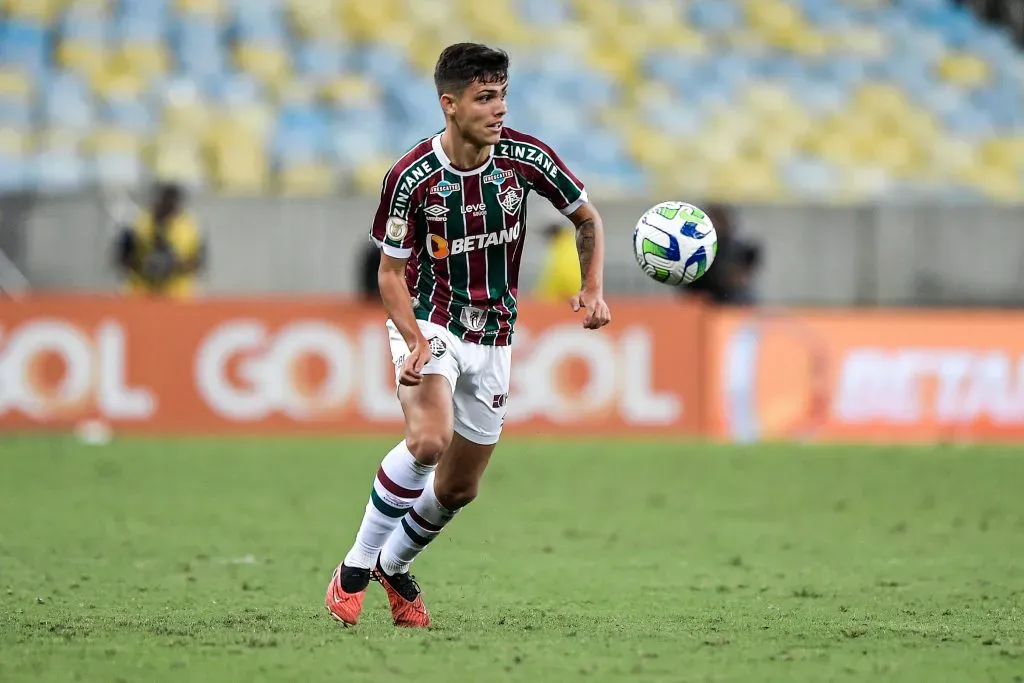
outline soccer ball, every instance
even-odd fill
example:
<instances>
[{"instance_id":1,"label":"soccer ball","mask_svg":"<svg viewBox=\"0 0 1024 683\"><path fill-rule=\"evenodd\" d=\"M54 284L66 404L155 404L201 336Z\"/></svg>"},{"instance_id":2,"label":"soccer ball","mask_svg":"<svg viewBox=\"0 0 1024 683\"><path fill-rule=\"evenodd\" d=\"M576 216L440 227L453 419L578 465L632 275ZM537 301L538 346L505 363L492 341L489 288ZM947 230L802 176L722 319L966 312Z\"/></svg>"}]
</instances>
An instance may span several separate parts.
<instances>
[{"instance_id":1,"label":"soccer ball","mask_svg":"<svg viewBox=\"0 0 1024 683\"><path fill-rule=\"evenodd\" d=\"M645 273L655 281L674 286L691 283L703 276L712 265L717 251L717 233L709 217L697 206L677 201L670 201L657 204L642 215L634 228L633 243L636 260Z\"/></svg>"}]
</instances>

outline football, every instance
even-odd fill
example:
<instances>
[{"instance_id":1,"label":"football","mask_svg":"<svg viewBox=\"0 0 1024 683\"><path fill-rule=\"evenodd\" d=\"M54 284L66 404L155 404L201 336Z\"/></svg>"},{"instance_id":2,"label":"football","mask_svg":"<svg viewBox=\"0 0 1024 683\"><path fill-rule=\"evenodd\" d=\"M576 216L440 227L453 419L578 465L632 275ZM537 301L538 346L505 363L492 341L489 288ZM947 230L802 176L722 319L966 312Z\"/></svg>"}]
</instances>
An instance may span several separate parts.
<instances>
[{"instance_id":1,"label":"football","mask_svg":"<svg viewBox=\"0 0 1024 683\"><path fill-rule=\"evenodd\" d=\"M711 220L700 208L684 202L668 201L657 204L644 213L636 223L633 238L634 251L637 262L647 275L658 282L674 286L692 283L704 275L713 264L717 250L717 233Z\"/></svg>"}]
</instances>

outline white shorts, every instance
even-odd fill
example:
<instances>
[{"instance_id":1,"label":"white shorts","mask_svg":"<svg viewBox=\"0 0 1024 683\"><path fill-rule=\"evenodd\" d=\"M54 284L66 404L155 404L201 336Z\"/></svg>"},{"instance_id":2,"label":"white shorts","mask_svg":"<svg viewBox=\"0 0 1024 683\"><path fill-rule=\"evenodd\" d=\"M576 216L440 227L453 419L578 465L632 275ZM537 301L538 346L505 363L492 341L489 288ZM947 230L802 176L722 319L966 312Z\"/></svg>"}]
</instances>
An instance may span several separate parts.
<instances>
[{"instance_id":1,"label":"white shorts","mask_svg":"<svg viewBox=\"0 0 1024 683\"><path fill-rule=\"evenodd\" d=\"M488 445L496 443L500 436L506 411L506 405L510 382L511 345L491 346L466 342L458 338L443 326L425 321L417 321L422 333L430 341L432 356L422 370L423 375L436 374L445 376L452 389L454 409L454 430L462 437L477 444ZM409 352L408 346L391 320L386 323L397 385L404 359Z\"/></svg>"}]
</instances>

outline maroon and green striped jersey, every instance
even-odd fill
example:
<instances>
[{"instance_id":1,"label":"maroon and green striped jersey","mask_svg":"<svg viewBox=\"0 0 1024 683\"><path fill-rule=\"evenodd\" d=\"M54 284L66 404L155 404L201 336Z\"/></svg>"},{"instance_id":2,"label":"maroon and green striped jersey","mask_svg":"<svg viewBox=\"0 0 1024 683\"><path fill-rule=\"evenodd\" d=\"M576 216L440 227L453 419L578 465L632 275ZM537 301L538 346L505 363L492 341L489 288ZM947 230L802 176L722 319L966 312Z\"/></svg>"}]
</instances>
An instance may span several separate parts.
<instances>
[{"instance_id":1,"label":"maroon and green striped jersey","mask_svg":"<svg viewBox=\"0 0 1024 683\"><path fill-rule=\"evenodd\" d=\"M440 145L440 133L418 142L396 162L384 178L380 202L372 226L371 237L391 257L408 258L407 278L416 318L444 326L465 341L489 345L509 345L516 321L519 274L525 236L527 195L534 190L567 216L588 200L584 186L549 146L534 137L504 127L500 141L492 147L489 160L470 172L454 168Z\"/></svg>"}]
</instances>

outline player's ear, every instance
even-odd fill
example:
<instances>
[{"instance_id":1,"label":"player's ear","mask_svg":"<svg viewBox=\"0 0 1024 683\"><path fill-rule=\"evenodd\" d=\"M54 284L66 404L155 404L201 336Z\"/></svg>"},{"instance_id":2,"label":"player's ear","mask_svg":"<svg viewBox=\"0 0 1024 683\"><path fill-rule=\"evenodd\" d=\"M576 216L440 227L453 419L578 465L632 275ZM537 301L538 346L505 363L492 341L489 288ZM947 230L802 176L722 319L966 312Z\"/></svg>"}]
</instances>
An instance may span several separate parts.
<instances>
[{"instance_id":1,"label":"player's ear","mask_svg":"<svg viewBox=\"0 0 1024 683\"><path fill-rule=\"evenodd\" d=\"M450 94L446 93L441 95L440 100L441 106L444 113L449 116L454 116L456 105L455 97Z\"/></svg>"}]
</instances>

